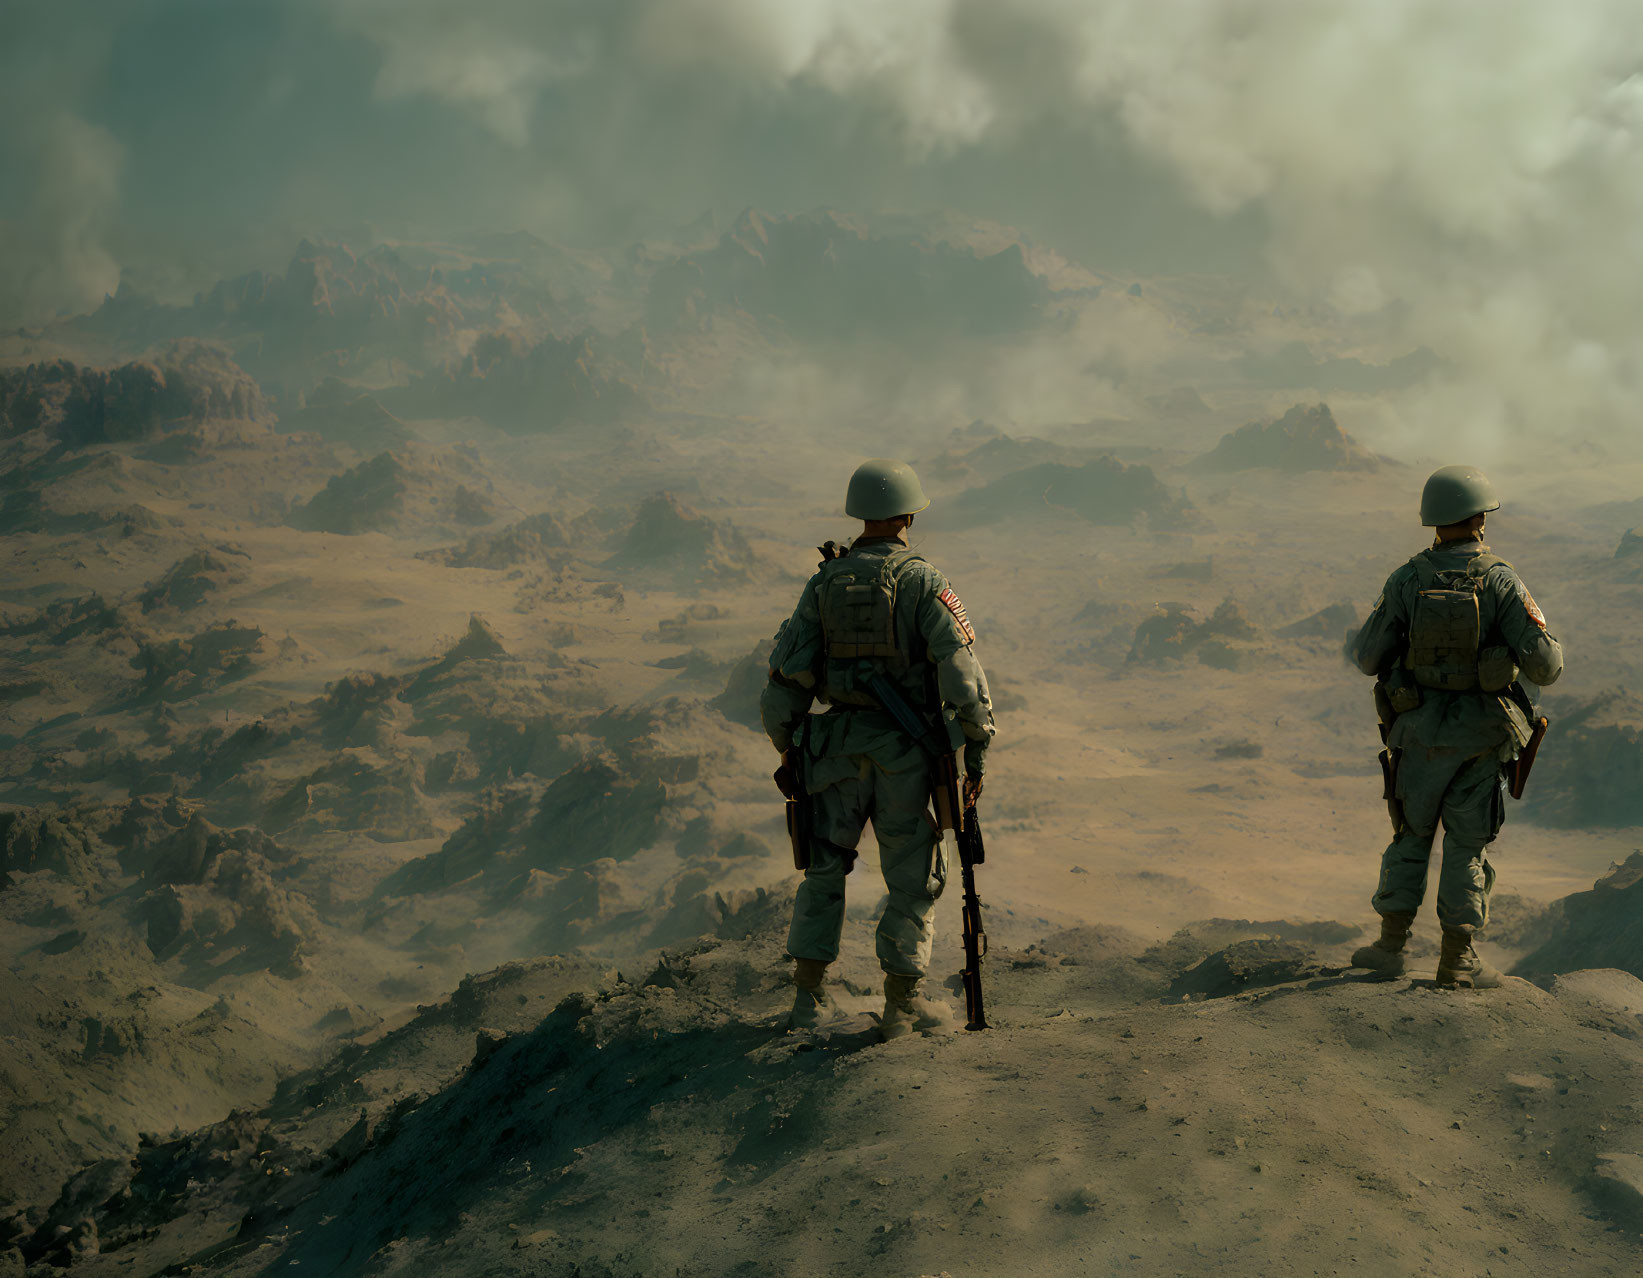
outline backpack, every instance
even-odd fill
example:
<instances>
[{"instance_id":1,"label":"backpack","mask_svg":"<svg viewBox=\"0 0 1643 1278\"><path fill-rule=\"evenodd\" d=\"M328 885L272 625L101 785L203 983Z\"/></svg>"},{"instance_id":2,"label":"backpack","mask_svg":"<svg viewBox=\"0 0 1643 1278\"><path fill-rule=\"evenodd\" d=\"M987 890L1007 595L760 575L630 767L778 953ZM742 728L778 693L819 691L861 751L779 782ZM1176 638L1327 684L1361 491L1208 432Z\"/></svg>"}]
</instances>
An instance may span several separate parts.
<instances>
[{"instance_id":1,"label":"backpack","mask_svg":"<svg viewBox=\"0 0 1643 1278\"><path fill-rule=\"evenodd\" d=\"M818 590L818 604L827 658L831 659L882 658L905 665L908 659L898 643L895 613L898 577L905 564L922 557L910 550L898 550L869 567L867 560L844 557L824 564L824 578Z\"/></svg>"},{"instance_id":2,"label":"backpack","mask_svg":"<svg viewBox=\"0 0 1643 1278\"><path fill-rule=\"evenodd\" d=\"M1446 691L1476 691L1480 686L1478 663L1484 638L1480 591L1486 572L1507 561L1487 553L1478 555L1462 570L1440 570L1434 567L1427 552L1413 559L1419 587L1410 618L1408 649L1402 664L1422 687Z\"/></svg>"}]
</instances>

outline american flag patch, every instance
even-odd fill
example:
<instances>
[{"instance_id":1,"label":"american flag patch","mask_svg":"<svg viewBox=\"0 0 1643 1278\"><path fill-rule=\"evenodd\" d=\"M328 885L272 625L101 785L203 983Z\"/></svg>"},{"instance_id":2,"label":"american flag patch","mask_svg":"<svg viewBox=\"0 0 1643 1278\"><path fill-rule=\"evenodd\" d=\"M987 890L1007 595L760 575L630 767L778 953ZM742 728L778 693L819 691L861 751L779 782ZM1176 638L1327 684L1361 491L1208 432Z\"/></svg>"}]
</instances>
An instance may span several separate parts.
<instances>
[{"instance_id":1,"label":"american flag patch","mask_svg":"<svg viewBox=\"0 0 1643 1278\"><path fill-rule=\"evenodd\" d=\"M938 597L939 602L952 613L967 643L974 643L976 635L969 621L963 604L950 587L943 590Z\"/></svg>"},{"instance_id":2,"label":"american flag patch","mask_svg":"<svg viewBox=\"0 0 1643 1278\"><path fill-rule=\"evenodd\" d=\"M1529 593L1525 591L1523 598L1526 611L1531 621L1542 630L1546 630L1546 622L1543 614Z\"/></svg>"}]
</instances>

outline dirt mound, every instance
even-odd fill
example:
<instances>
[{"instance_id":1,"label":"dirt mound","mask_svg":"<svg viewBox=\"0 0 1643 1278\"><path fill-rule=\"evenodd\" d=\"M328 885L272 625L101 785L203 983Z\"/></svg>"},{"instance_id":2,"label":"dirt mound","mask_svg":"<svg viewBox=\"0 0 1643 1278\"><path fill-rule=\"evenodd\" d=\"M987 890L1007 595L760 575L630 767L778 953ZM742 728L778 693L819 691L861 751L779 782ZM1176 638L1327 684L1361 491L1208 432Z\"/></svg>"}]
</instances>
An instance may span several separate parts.
<instances>
[{"instance_id":1,"label":"dirt mound","mask_svg":"<svg viewBox=\"0 0 1643 1278\"><path fill-rule=\"evenodd\" d=\"M426 457L410 453L384 452L331 478L320 492L293 509L287 522L301 530L349 535L373 532L404 533L485 525L497 518L491 486L468 457L455 451Z\"/></svg>"},{"instance_id":2,"label":"dirt mound","mask_svg":"<svg viewBox=\"0 0 1643 1278\"><path fill-rule=\"evenodd\" d=\"M50 871L73 883L94 884L103 877L104 867L97 834L88 824L88 813L71 809L41 807L0 811L0 888L11 886L13 874Z\"/></svg>"},{"instance_id":3,"label":"dirt mound","mask_svg":"<svg viewBox=\"0 0 1643 1278\"><path fill-rule=\"evenodd\" d=\"M142 640L131 664L143 672L139 696L169 701L185 700L247 675L269 648L262 631L230 620L213 624L190 638L165 641Z\"/></svg>"},{"instance_id":4,"label":"dirt mound","mask_svg":"<svg viewBox=\"0 0 1643 1278\"><path fill-rule=\"evenodd\" d=\"M1356 606L1347 601L1329 605L1307 617L1278 629L1275 633L1279 638L1292 639L1322 639L1339 641L1360 628L1362 621Z\"/></svg>"},{"instance_id":5,"label":"dirt mound","mask_svg":"<svg viewBox=\"0 0 1643 1278\"><path fill-rule=\"evenodd\" d=\"M1213 450L1189 464L1189 469L1204 471L1232 471L1259 468L1270 468L1293 472L1325 470L1338 471L1374 471L1386 463L1363 447L1338 425L1327 403L1308 405L1297 404L1274 421L1252 422L1224 436Z\"/></svg>"},{"instance_id":6,"label":"dirt mound","mask_svg":"<svg viewBox=\"0 0 1643 1278\"><path fill-rule=\"evenodd\" d=\"M986 523L1050 509L1069 511L1097 525L1124 525L1140 520L1155 528L1198 526L1203 521L1183 494L1166 487L1146 465L1127 465L1111 457L1101 457L1077 465L1050 461L1015 471L961 494L953 503L951 514L940 515L941 524Z\"/></svg>"},{"instance_id":7,"label":"dirt mound","mask_svg":"<svg viewBox=\"0 0 1643 1278\"><path fill-rule=\"evenodd\" d=\"M1238 942L1206 957L1176 977L1167 993L1174 998L1222 998L1246 991L1320 978L1332 972L1318 965L1311 947L1292 941L1252 939Z\"/></svg>"},{"instance_id":8,"label":"dirt mound","mask_svg":"<svg viewBox=\"0 0 1643 1278\"><path fill-rule=\"evenodd\" d=\"M360 452L373 454L402 447L414 440L414 433L375 397L335 378L328 378L304 397L298 410L280 416L280 427L287 432L312 432L329 442L348 446Z\"/></svg>"},{"instance_id":9,"label":"dirt mound","mask_svg":"<svg viewBox=\"0 0 1643 1278\"><path fill-rule=\"evenodd\" d=\"M307 837L326 831L362 832L378 842L396 842L429 837L435 833L418 781L415 762L400 752L379 753L361 749L344 749L317 768L296 778L267 802L260 816L261 828L273 834Z\"/></svg>"},{"instance_id":10,"label":"dirt mound","mask_svg":"<svg viewBox=\"0 0 1643 1278\"><path fill-rule=\"evenodd\" d=\"M1543 919L1537 920L1535 931L1540 943L1513 970L1526 975L1565 973L1586 968L1617 968L1643 978L1643 851L1637 851L1598 880L1590 891L1574 894L1552 903Z\"/></svg>"},{"instance_id":11,"label":"dirt mound","mask_svg":"<svg viewBox=\"0 0 1643 1278\"><path fill-rule=\"evenodd\" d=\"M672 493L660 492L642 502L618 552L606 563L613 568L639 570L684 584L737 583L752 580L762 567L746 537L732 525L711 519L678 500Z\"/></svg>"},{"instance_id":12,"label":"dirt mound","mask_svg":"<svg viewBox=\"0 0 1643 1278\"><path fill-rule=\"evenodd\" d=\"M979 420L953 432L954 442L948 449L915 465L917 473L945 483L979 486L1036 466L1051 462L1078 461L1075 450L1034 437L1007 435ZM983 438L981 443L971 442L978 436Z\"/></svg>"},{"instance_id":13,"label":"dirt mound","mask_svg":"<svg viewBox=\"0 0 1643 1278\"><path fill-rule=\"evenodd\" d=\"M570 545L570 532L564 524L550 513L544 512L521 520L494 532L476 534L459 545L419 552L417 558L455 568L507 569L530 563L552 562Z\"/></svg>"},{"instance_id":14,"label":"dirt mound","mask_svg":"<svg viewBox=\"0 0 1643 1278\"><path fill-rule=\"evenodd\" d=\"M517 789L494 795L435 852L411 861L388 877L378 888L378 895L397 896L436 892L483 873L489 894L508 896L524 887L535 872L549 877L537 880L536 892L551 891L570 918L598 917L598 874L561 885L560 880L604 860L622 861L651 846L661 835L670 810L665 784L611 758L580 763L556 778L537 799L529 790Z\"/></svg>"},{"instance_id":15,"label":"dirt mound","mask_svg":"<svg viewBox=\"0 0 1643 1278\"><path fill-rule=\"evenodd\" d=\"M288 861L292 854L256 828L225 830L210 823L200 812L179 806L175 799L163 803L138 796L129 803L116 832L123 837L118 856L121 867L146 886L204 884L213 873L217 862L228 853L249 853L272 865Z\"/></svg>"},{"instance_id":16,"label":"dirt mound","mask_svg":"<svg viewBox=\"0 0 1643 1278\"><path fill-rule=\"evenodd\" d=\"M1632 1110L1615 1102L1643 1087L1643 1057L1636 1043L1585 1021L1583 1008L1518 981L1486 997L1349 980L1298 981L1213 1000L1092 1010L1062 999L1077 968L1033 959L1010 965L994 1031L877 1043L870 1020L852 1014L830 1034L783 1035L773 1027L786 994L773 934L703 941L596 995L572 994L534 1024L487 1022L519 995L537 1010L531 971L484 980L378 1048L350 1048L332 1065L287 1083L273 1104L185 1137L146 1145L133 1160L68 1183L55 1205L24 1220L17 1239L30 1263L89 1261L97 1248L152 1272L203 1254L226 1276L267 1270L494 1273L517 1267L588 1275L959 1271L1014 1274L1026 1253L1046 1272L1255 1273L1334 1268L1352 1236L1380 1238L1398 1269L1471 1272L1480 1228L1519 1265L1556 1272L1574 1248L1593 1271L1632 1272L1638 1261L1635 1206L1625 1195L1626 1151L1642 1132ZM1467 1194L1435 1193L1459 1164L1469 1169ZM1341 1140L1341 1096L1358 1097L1351 1141ZM1296 1233L1294 1202L1305 1194L1318 1227ZM1408 1234L1410 1203L1422 1202L1423 1229Z\"/></svg>"},{"instance_id":17,"label":"dirt mound","mask_svg":"<svg viewBox=\"0 0 1643 1278\"><path fill-rule=\"evenodd\" d=\"M245 575L243 566L229 562L234 558L246 559L243 552L224 547L212 550L198 550L178 560L139 594L137 602L145 615L161 608L182 611L199 607L212 595L242 579Z\"/></svg>"},{"instance_id":18,"label":"dirt mound","mask_svg":"<svg viewBox=\"0 0 1643 1278\"><path fill-rule=\"evenodd\" d=\"M203 869L198 883L167 883L146 893L137 904L136 916L146 924L148 946L158 959L178 958L199 978L215 972L261 970L289 978L301 975L304 948L319 928L311 908L301 895L280 886L268 861L255 852L226 848Z\"/></svg>"},{"instance_id":19,"label":"dirt mound","mask_svg":"<svg viewBox=\"0 0 1643 1278\"><path fill-rule=\"evenodd\" d=\"M1218 669L1244 668L1259 659L1261 634L1237 602L1229 598L1222 603L1209 618L1201 622L1194 620L1190 606L1177 603L1163 603L1137 627L1126 663L1158 665L1192 658Z\"/></svg>"}]
</instances>

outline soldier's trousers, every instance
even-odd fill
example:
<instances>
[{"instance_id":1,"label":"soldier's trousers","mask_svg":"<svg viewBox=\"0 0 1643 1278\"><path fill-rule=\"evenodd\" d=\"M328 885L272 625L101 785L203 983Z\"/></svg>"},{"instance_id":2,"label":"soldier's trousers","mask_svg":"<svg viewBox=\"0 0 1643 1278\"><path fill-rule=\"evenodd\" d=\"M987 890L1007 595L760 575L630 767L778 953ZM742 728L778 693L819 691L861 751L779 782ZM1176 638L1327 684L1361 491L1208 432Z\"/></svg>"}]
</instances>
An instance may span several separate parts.
<instances>
[{"instance_id":1,"label":"soldier's trousers","mask_svg":"<svg viewBox=\"0 0 1643 1278\"><path fill-rule=\"evenodd\" d=\"M857 771L813 793L814 819L810 866L797 893L787 947L791 956L831 962L838 956L845 914L845 881L866 822L872 820L888 901L877 926L876 953L882 968L889 973L923 977L929 965L933 936L932 917L949 869L932 819L927 815L931 771L921 755L897 760L903 769L892 773L866 755L850 757Z\"/></svg>"},{"instance_id":2,"label":"soldier's trousers","mask_svg":"<svg viewBox=\"0 0 1643 1278\"><path fill-rule=\"evenodd\" d=\"M1485 853L1503 824L1505 801L1504 774L1496 753L1466 759L1457 753L1416 749L1405 751L1399 765L1398 792L1403 804L1405 829L1386 849L1373 905L1379 913L1416 913L1424 898L1433 839L1440 819L1444 830L1436 907L1440 924L1447 929L1471 932L1485 925L1495 872Z\"/></svg>"}]
</instances>

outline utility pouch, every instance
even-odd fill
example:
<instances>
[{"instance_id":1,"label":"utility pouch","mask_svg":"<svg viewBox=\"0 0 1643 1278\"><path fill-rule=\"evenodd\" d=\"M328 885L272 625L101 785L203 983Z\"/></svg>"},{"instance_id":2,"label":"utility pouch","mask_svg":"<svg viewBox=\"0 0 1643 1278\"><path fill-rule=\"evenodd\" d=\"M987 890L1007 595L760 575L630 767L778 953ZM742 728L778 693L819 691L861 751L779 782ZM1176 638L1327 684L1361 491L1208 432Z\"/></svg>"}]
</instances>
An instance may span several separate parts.
<instances>
[{"instance_id":1,"label":"utility pouch","mask_svg":"<svg viewBox=\"0 0 1643 1278\"><path fill-rule=\"evenodd\" d=\"M1478 657L1478 685L1481 691L1488 693L1497 693L1506 690L1518 679L1519 669L1512 649L1505 646L1493 646L1483 650Z\"/></svg>"},{"instance_id":2,"label":"utility pouch","mask_svg":"<svg viewBox=\"0 0 1643 1278\"><path fill-rule=\"evenodd\" d=\"M1423 700L1421 688L1417 684L1399 682L1388 685L1387 690L1388 701L1395 715L1407 714L1420 707Z\"/></svg>"},{"instance_id":3,"label":"utility pouch","mask_svg":"<svg viewBox=\"0 0 1643 1278\"><path fill-rule=\"evenodd\" d=\"M1376 678L1375 683L1375 720L1383 728L1391 728L1394 719L1398 719L1398 711L1392 709L1392 696L1387 691L1387 685Z\"/></svg>"},{"instance_id":4,"label":"utility pouch","mask_svg":"<svg viewBox=\"0 0 1643 1278\"><path fill-rule=\"evenodd\" d=\"M949 875L952 858L949 845L957 846L952 831L943 830L940 838L933 843L930 853L925 893L932 899L938 899L943 892Z\"/></svg>"}]
</instances>

